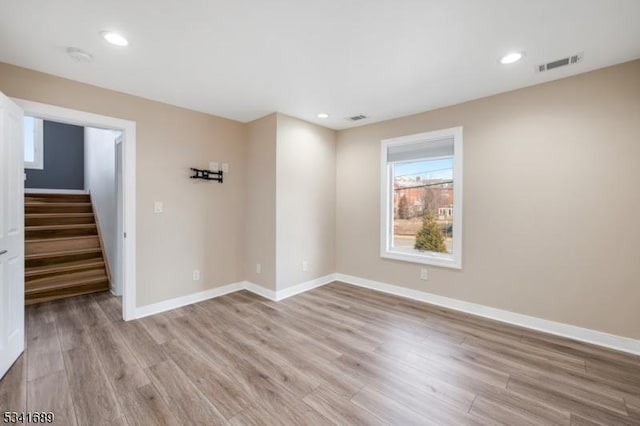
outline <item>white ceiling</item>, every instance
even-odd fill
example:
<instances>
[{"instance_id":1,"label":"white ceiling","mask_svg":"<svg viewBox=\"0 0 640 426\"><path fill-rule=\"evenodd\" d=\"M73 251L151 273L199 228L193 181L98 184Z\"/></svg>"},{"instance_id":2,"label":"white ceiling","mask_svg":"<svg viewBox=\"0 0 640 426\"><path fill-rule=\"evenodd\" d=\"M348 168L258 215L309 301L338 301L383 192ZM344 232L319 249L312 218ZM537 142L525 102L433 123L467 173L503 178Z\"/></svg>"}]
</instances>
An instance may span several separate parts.
<instances>
[{"instance_id":1,"label":"white ceiling","mask_svg":"<svg viewBox=\"0 0 640 426\"><path fill-rule=\"evenodd\" d=\"M0 61L6 62L111 89L246 122L277 111L337 129L355 125L344 118L362 113L370 117L357 125L415 113L576 74L640 57L640 0L226 0L108 0L0 0ZM583 63L541 74L534 73L534 64L551 61L584 50ZM122 49L108 44L98 35L101 30L118 30L130 40L131 46ZM92 64L73 62L64 51L69 46L85 49L95 55ZM498 57L512 50L526 50L526 59L508 67L497 63ZM320 111L331 115L324 121L315 117Z\"/></svg>"}]
</instances>

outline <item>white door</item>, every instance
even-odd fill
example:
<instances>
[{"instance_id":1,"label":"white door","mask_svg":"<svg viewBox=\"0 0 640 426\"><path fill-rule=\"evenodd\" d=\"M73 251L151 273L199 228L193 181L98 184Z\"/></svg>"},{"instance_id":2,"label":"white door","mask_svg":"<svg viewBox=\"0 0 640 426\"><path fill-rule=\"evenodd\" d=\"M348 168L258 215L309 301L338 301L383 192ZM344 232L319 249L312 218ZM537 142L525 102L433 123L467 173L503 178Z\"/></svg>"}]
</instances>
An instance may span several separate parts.
<instances>
[{"instance_id":1,"label":"white door","mask_svg":"<svg viewBox=\"0 0 640 426\"><path fill-rule=\"evenodd\" d=\"M7 371L24 350L24 228L23 224L24 194L23 163L24 159L23 142L23 111L3 94L0 92L0 379Z\"/></svg>"}]
</instances>

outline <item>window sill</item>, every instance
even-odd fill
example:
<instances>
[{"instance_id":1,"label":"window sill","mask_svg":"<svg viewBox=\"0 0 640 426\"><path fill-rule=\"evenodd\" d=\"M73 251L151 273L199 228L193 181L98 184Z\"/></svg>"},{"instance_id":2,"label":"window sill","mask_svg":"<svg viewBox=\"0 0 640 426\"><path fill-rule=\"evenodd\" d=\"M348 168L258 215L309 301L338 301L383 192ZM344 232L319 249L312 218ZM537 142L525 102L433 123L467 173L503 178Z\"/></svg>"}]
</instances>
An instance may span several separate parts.
<instances>
[{"instance_id":1,"label":"window sill","mask_svg":"<svg viewBox=\"0 0 640 426\"><path fill-rule=\"evenodd\" d=\"M462 270L461 259L457 258L423 254L423 255L409 252L395 251L382 251L379 255L383 258L415 263Z\"/></svg>"},{"instance_id":2,"label":"window sill","mask_svg":"<svg viewBox=\"0 0 640 426\"><path fill-rule=\"evenodd\" d=\"M36 163L29 163L25 162L23 168L26 170L44 170L44 169L43 165Z\"/></svg>"}]
</instances>

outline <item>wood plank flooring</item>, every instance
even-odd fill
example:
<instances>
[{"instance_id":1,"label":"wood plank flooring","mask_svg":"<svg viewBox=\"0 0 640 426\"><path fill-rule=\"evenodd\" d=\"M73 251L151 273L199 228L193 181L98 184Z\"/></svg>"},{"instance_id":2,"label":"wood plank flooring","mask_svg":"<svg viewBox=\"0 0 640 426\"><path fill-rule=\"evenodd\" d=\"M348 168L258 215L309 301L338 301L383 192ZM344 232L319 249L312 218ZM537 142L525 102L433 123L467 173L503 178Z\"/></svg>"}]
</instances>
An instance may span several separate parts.
<instances>
[{"instance_id":1,"label":"wood plank flooring","mask_svg":"<svg viewBox=\"0 0 640 426\"><path fill-rule=\"evenodd\" d=\"M331 425L640 425L640 358L339 283L334 283L279 302L271 302L247 292L240 292L127 323L120 320L120 301L104 292L27 307L27 350L0 382L0 411L53 411L59 425L216 425Z\"/></svg>"}]
</instances>

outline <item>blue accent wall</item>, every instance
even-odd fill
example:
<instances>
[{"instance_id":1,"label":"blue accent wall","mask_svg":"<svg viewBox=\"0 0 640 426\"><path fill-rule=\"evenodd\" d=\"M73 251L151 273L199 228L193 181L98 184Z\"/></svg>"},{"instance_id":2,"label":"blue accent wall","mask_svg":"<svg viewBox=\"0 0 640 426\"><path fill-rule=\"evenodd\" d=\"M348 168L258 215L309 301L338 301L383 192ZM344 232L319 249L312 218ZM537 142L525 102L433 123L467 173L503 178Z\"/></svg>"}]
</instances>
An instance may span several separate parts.
<instances>
[{"instance_id":1,"label":"blue accent wall","mask_svg":"<svg viewBox=\"0 0 640 426\"><path fill-rule=\"evenodd\" d=\"M25 169L26 176L25 187L43 189L71 189L84 190L84 127L45 121L43 121L43 136L44 170Z\"/></svg>"}]
</instances>

